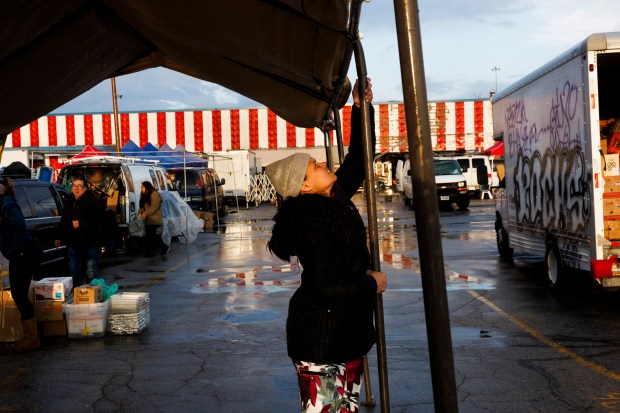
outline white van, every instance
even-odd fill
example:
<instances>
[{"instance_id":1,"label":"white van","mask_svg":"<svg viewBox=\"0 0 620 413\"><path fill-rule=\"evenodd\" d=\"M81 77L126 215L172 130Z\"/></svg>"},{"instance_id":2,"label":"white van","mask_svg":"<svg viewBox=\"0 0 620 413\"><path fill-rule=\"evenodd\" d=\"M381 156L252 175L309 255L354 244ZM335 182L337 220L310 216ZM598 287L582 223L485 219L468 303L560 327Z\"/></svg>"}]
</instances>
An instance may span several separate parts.
<instances>
[{"instance_id":1,"label":"white van","mask_svg":"<svg viewBox=\"0 0 620 413\"><path fill-rule=\"evenodd\" d=\"M498 177L496 172L489 157L485 155L458 155L454 157L460 165L467 182L467 188L469 192L479 193L481 190L479 185L488 185L489 188L498 187L499 183Z\"/></svg>"},{"instance_id":2,"label":"white van","mask_svg":"<svg viewBox=\"0 0 620 413\"><path fill-rule=\"evenodd\" d=\"M123 237L128 236L128 225L137 214L139 207L139 201L142 182L147 181L151 182L157 191L168 191L169 187L165 169L155 163L147 162L134 158L107 156L95 156L68 162L59 173L57 182L70 191L72 181L77 178L84 179L89 190L100 200L106 211L106 218L116 223Z\"/></svg>"},{"instance_id":3,"label":"white van","mask_svg":"<svg viewBox=\"0 0 620 413\"><path fill-rule=\"evenodd\" d=\"M449 208L454 202L460 210L466 210L470 203L470 199L467 190L466 180L456 159L449 157L434 157L435 173L435 180L437 188L437 195L440 208ZM413 202L412 173L410 167L410 159L404 161L402 176L403 176L403 198L405 206L411 206Z\"/></svg>"}]
</instances>

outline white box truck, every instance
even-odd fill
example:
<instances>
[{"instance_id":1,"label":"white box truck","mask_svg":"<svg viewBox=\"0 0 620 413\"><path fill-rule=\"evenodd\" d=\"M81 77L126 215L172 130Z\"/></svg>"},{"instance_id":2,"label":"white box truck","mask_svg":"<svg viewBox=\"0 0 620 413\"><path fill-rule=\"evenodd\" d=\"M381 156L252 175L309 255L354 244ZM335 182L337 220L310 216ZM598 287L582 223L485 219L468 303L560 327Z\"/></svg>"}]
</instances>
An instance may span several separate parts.
<instances>
[{"instance_id":1,"label":"white box truck","mask_svg":"<svg viewBox=\"0 0 620 413\"><path fill-rule=\"evenodd\" d=\"M220 178L224 178L225 182L223 186L224 194L224 202L228 204L234 204L238 201L248 203L253 201L252 192L257 174L261 173L262 168L260 158L256 156L256 153L250 150L230 150L209 153L207 157L209 161L209 166L215 170Z\"/></svg>"},{"instance_id":2,"label":"white box truck","mask_svg":"<svg viewBox=\"0 0 620 413\"><path fill-rule=\"evenodd\" d=\"M620 270L617 257L620 253L620 177L609 161L618 156L609 154L605 126L610 119L620 119L620 32L593 34L574 47L493 97L492 102L495 139L503 139L505 150L505 180L496 197L496 230L498 251L502 257L511 261L514 250L544 257L550 286L558 286L578 270L589 272L598 285L608 289L620 288Z\"/></svg>"}]
</instances>

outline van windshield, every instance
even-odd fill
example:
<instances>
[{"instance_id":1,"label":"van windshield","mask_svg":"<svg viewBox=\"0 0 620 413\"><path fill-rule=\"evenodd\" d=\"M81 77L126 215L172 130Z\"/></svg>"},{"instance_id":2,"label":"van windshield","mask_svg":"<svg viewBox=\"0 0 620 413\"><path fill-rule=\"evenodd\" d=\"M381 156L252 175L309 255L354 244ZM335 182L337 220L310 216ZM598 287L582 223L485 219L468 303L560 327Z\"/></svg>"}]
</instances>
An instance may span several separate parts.
<instances>
[{"instance_id":1,"label":"van windshield","mask_svg":"<svg viewBox=\"0 0 620 413\"><path fill-rule=\"evenodd\" d=\"M458 162L453 159L434 159L435 171L435 175L458 175L462 173L461 169Z\"/></svg>"}]
</instances>

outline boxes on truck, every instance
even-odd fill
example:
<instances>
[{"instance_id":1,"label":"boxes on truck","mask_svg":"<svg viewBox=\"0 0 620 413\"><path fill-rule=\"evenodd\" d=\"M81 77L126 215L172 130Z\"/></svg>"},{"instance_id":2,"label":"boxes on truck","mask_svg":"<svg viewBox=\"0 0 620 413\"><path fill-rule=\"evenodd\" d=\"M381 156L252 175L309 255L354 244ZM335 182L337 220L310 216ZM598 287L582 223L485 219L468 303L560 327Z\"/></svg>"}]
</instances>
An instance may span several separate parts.
<instances>
[{"instance_id":1,"label":"boxes on truck","mask_svg":"<svg viewBox=\"0 0 620 413\"><path fill-rule=\"evenodd\" d=\"M498 250L504 258L511 260L514 249L545 258L550 286L556 286L572 273L569 269L588 271L599 285L612 289L620 288L620 272L616 258L620 253L620 231L615 229L620 212L615 198L620 195L620 177L616 169L611 168L610 144L606 127L609 119L620 119L620 32L592 34L573 48L499 93L492 97L494 132L495 138L504 140L505 188L500 188L496 198L496 228Z\"/></svg>"}]
</instances>

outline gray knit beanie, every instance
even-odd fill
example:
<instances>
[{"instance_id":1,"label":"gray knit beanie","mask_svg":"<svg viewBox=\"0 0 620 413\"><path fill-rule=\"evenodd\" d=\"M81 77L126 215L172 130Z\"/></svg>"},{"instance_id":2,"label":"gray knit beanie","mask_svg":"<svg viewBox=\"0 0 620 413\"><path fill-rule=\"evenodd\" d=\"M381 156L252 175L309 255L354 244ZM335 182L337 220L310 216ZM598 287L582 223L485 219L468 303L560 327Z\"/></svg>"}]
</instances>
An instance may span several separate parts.
<instances>
[{"instance_id":1,"label":"gray knit beanie","mask_svg":"<svg viewBox=\"0 0 620 413\"><path fill-rule=\"evenodd\" d=\"M305 176L309 161L311 157L309 154L301 153L297 153L272 163L265 167L267 176L275 188L277 193L285 199L288 197L295 197L299 195Z\"/></svg>"}]
</instances>

